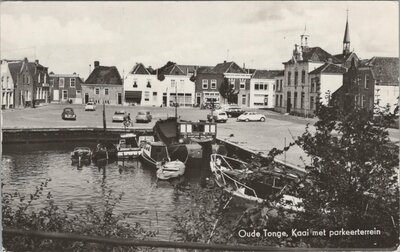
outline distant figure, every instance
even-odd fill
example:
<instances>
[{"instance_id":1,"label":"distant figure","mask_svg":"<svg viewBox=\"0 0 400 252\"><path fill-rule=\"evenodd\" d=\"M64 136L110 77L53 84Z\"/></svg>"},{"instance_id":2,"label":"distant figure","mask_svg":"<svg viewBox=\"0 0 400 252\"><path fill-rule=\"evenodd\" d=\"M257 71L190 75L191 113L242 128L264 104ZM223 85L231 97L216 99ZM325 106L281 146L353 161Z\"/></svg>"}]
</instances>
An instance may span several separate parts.
<instances>
[{"instance_id":1,"label":"distant figure","mask_svg":"<svg viewBox=\"0 0 400 252\"><path fill-rule=\"evenodd\" d=\"M130 121L131 121L130 113L128 113L127 120Z\"/></svg>"}]
</instances>

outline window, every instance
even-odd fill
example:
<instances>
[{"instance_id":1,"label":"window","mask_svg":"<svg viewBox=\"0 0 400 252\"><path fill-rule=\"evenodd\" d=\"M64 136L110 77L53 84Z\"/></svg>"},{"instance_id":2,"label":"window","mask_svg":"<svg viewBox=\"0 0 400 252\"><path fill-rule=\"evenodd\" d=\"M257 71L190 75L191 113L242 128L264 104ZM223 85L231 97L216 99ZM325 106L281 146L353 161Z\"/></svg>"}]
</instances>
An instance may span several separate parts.
<instances>
[{"instance_id":1,"label":"window","mask_svg":"<svg viewBox=\"0 0 400 252\"><path fill-rule=\"evenodd\" d=\"M278 88L279 84L279 80L276 80L276 85Z\"/></svg>"},{"instance_id":2,"label":"window","mask_svg":"<svg viewBox=\"0 0 400 252\"><path fill-rule=\"evenodd\" d=\"M75 88L76 80L75 78L71 78L70 81L70 86L71 88Z\"/></svg>"},{"instance_id":3,"label":"window","mask_svg":"<svg viewBox=\"0 0 400 252\"><path fill-rule=\"evenodd\" d=\"M109 95L109 89L107 88L104 89L104 94L107 95Z\"/></svg>"},{"instance_id":4,"label":"window","mask_svg":"<svg viewBox=\"0 0 400 252\"><path fill-rule=\"evenodd\" d=\"M303 92L301 92L301 109L305 108L304 107L304 101L305 93Z\"/></svg>"},{"instance_id":5,"label":"window","mask_svg":"<svg viewBox=\"0 0 400 252\"><path fill-rule=\"evenodd\" d=\"M81 90L76 90L76 96L81 96Z\"/></svg>"},{"instance_id":6,"label":"window","mask_svg":"<svg viewBox=\"0 0 400 252\"><path fill-rule=\"evenodd\" d=\"M68 97L68 91L67 90L63 90L63 100L66 100Z\"/></svg>"},{"instance_id":7,"label":"window","mask_svg":"<svg viewBox=\"0 0 400 252\"><path fill-rule=\"evenodd\" d=\"M259 84L257 82L255 85L255 90L259 90Z\"/></svg>"},{"instance_id":8,"label":"window","mask_svg":"<svg viewBox=\"0 0 400 252\"><path fill-rule=\"evenodd\" d=\"M302 82L304 85L305 81L305 74L306 76L305 70L302 70L301 80L301 84Z\"/></svg>"},{"instance_id":9,"label":"window","mask_svg":"<svg viewBox=\"0 0 400 252\"><path fill-rule=\"evenodd\" d=\"M283 95L280 95L280 104L279 102L280 106L281 107L282 107Z\"/></svg>"},{"instance_id":10,"label":"window","mask_svg":"<svg viewBox=\"0 0 400 252\"><path fill-rule=\"evenodd\" d=\"M185 83L185 80L180 80L180 84L182 88L183 87Z\"/></svg>"},{"instance_id":11,"label":"window","mask_svg":"<svg viewBox=\"0 0 400 252\"><path fill-rule=\"evenodd\" d=\"M133 81L133 88L137 88L138 87L137 82L137 81L135 78Z\"/></svg>"},{"instance_id":12,"label":"window","mask_svg":"<svg viewBox=\"0 0 400 252\"><path fill-rule=\"evenodd\" d=\"M240 89L245 89L245 81L247 80L243 79L240 79Z\"/></svg>"},{"instance_id":13,"label":"window","mask_svg":"<svg viewBox=\"0 0 400 252\"><path fill-rule=\"evenodd\" d=\"M314 79L312 79L311 86L311 92L314 92L314 88L315 82L314 84Z\"/></svg>"},{"instance_id":14,"label":"window","mask_svg":"<svg viewBox=\"0 0 400 252\"><path fill-rule=\"evenodd\" d=\"M369 74L365 75L365 79L364 86L365 89L368 89L369 75L367 75Z\"/></svg>"},{"instance_id":15,"label":"window","mask_svg":"<svg viewBox=\"0 0 400 252\"><path fill-rule=\"evenodd\" d=\"M278 107L279 95L277 95L276 98L275 102L275 106Z\"/></svg>"},{"instance_id":16,"label":"window","mask_svg":"<svg viewBox=\"0 0 400 252\"><path fill-rule=\"evenodd\" d=\"M294 92L294 97L293 108L296 108L297 106L297 92Z\"/></svg>"},{"instance_id":17,"label":"window","mask_svg":"<svg viewBox=\"0 0 400 252\"><path fill-rule=\"evenodd\" d=\"M235 89L235 79L231 79L229 80L231 88L231 89Z\"/></svg>"},{"instance_id":18,"label":"window","mask_svg":"<svg viewBox=\"0 0 400 252\"><path fill-rule=\"evenodd\" d=\"M280 80L280 91L282 91L283 87L283 80Z\"/></svg>"},{"instance_id":19,"label":"window","mask_svg":"<svg viewBox=\"0 0 400 252\"><path fill-rule=\"evenodd\" d=\"M246 94L242 95L242 105L246 105L246 95L244 95Z\"/></svg>"},{"instance_id":20,"label":"window","mask_svg":"<svg viewBox=\"0 0 400 252\"><path fill-rule=\"evenodd\" d=\"M157 92L153 92L153 96L157 96Z\"/></svg>"},{"instance_id":21,"label":"window","mask_svg":"<svg viewBox=\"0 0 400 252\"><path fill-rule=\"evenodd\" d=\"M59 88L64 88L64 82L65 82L64 78L59 78Z\"/></svg>"},{"instance_id":22,"label":"window","mask_svg":"<svg viewBox=\"0 0 400 252\"><path fill-rule=\"evenodd\" d=\"M50 82L51 86L54 86L54 79L50 79Z\"/></svg>"},{"instance_id":23,"label":"window","mask_svg":"<svg viewBox=\"0 0 400 252\"><path fill-rule=\"evenodd\" d=\"M273 84L273 91L275 91L275 84Z\"/></svg>"},{"instance_id":24,"label":"window","mask_svg":"<svg viewBox=\"0 0 400 252\"><path fill-rule=\"evenodd\" d=\"M310 97L310 109L313 110L314 108L314 97Z\"/></svg>"},{"instance_id":25,"label":"window","mask_svg":"<svg viewBox=\"0 0 400 252\"><path fill-rule=\"evenodd\" d=\"M149 101L150 92L149 91L145 91L145 101Z\"/></svg>"},{"instance_id":26,"label":"window","mask_svg":"<svg viewBox=\"0 0 400 252\"><path fill-rule=\"evenodd\" d=\"M211 89L216 89L217 87L217 81L214 79L212 79L211 82Z\"/></svg>"},{"instance_id":27,"label":"window","mask_svg":"<svg viewBox=\"0 0 400 252\"><path fill-rule=\"evenodd\" d=\"M292 85L291 84L291 72L288 72L288 86Z\"/></svg>"},{"instance_id":28,"label":"window","mask_svg":"<svg viewBox=\"0 0 400 252\"><path fill-rule=\"evenodd\" d=\"M204 89L208 89L208 80L207 79L203 79L202 82L202 88Z\"/></svg>"},{"instance_id":29,"label":"window","mask_svg":"<svg viewBox=\"0 0 400 252\"><path fill-rule=\"evenodd\" d=\"M268 90L268 84L265 84L264 89L264 90Z\"/></svg>"},{"instance_id":30,"label":"window","mask_svg":"<svg viewBox=\"0 0 400 252\"><path fill-rule=\"evenodd\" d=\"M146 85L147 88L151 88L151 80L148 79L147 82L147 87Z\"/></svg>"},{"instance_id":31,"label":"window","mask_svg":"<svg viewBox=\"0 0 400 252\"><path fill-rule=\"evenodd\" d=\"M95 88L95 94L98 95L99 95L99 88Z\"/></svg>"},{"instance_id":32,"label":"window","mask_svg":"<svg viewBox=\"0 0 400 252\"><path fill-rule=\"evenodd\" d=\"M298 83L298 71L295 71L294 82L295 87Z\"/></svg>"},{"instance_id":33,"label":"window","mask_svg":"<svg viewBox=\"0 0 400 252\"><path fill-rule=\"evenodd\" d=\"M176 81L175 80L171 80L171 86L172 88L176 87Z\"/></svg>"},{"instance_id":34,"label":"window","mask_svg":"<svg viewBox=\"0 0 400 252\"><path fill-rule=\"evenodd\" d=\"M38 83L41 83L41 76L39 72L38 77Z\"/></svg>"},{"instance_id":35,"label":"window","mask_svg":"<svg viewBox=\"0 0 400 252\"><path fill-rule=\"evenodd\" d=\"M47 76L48 75L44 74L44 83L47 83Z\"/></svg>"},{"instance_id":36,"label":"window","mask_svg":"<svg viewBox=\"0 0 400 252\"><path fill-rule=\"evenodd\" d=\"M366 105L366 99L365 95L362 95L361 104L361 108L364 108Z\"/></svg>"},{"instance_id":37,"label":"window","mask_svg":"<svg viewBox=\"0 0 400 252\"><path fill-rule=\"evenodd\" d=\"M264 84L260 83L259 88L260 90L264 90Z\"/></svg>"}]
</instances>

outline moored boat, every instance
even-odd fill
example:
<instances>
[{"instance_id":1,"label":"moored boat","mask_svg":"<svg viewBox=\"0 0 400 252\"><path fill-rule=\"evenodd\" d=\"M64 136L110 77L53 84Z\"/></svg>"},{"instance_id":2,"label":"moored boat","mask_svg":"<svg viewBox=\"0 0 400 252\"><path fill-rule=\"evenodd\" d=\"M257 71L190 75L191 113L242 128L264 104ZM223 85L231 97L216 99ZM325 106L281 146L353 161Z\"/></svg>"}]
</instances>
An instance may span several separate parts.
<instances>
[{"instance_id":1,"label":"moored boat","mask_svg":"<svg viewBox=\"0 0 400 252\"><path fill-rule=\"evenodd\" d=\"M185 171L185 164L181 161L177 160L171 161L168 151L167 147L164 143L160 142L146 142L142 149L141 157L146 164L151 167L157 169L157 177L162 180L165 180L178 177L183 175Z\"/></svg>"},{"instance_id":2,"label":"moored boat","mask_svg":"<svg viewBox=\"0 0 400 252\"><path fill-rule=\"evenodd\" d=\"M253 173L249 168L249 164L240 160L217 154L211 154L210 168L214 175L214 179L217 185L234 196L250 203L262 203L268 201L271 196L282 195L281 199L277 202L269 202L273 205L287 210L298 211L305 211L301 205L303 200L291 195L283 194L284 188L298 178L297 175L283 172L280 168L275 168L269 171L265 171L266 177L261 181L255 181L244 184L239 181L239 177Z\"/></svg>"},{"instance_id":3,"label":"moored boat","mask_svg":"<svg viewBox=\"0 0 400 252\"><path fill-rule=\"evenodd\" d=\"M77 164L86 163L90 163L92 158L92 151L87 147L76 147L72 153L71 151L71 157L72 163L79 163Z\"/></svg>"},{"instance_id":4,"label":"moored boat","mask_svg":"<svg viewBox=\"0 0 400 252\"><path fill-rule=\"evenodd\" d=\"M120 137L119 143L117 146L117 157L120 159L138 158L140 155L141 150L137 142L136 135L132 133L124 133L126 134L121 134Z\"/></svg>"},{"instance_id":5,"label":"moored boat","mask_svg":"<svg viewBox=\"0 0 400 252\"><path fill-rule=\"evenodd\" d=\"M115 160L117 157L117 151L118 153L116 146L110 142L103 142L105 143L101 143L97 144L97 145L93 151L93 160L96 162L102 160Z\"/></svg>"}]
</instances>

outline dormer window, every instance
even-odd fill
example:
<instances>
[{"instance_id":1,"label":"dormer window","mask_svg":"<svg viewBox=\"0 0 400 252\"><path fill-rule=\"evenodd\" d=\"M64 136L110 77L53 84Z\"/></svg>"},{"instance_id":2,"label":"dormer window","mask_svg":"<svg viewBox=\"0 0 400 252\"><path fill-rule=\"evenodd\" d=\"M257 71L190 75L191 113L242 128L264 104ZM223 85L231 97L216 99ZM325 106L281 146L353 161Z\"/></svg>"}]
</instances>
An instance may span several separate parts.
<instances>
[{"instance_id":1,"label":"dormer window","mask_svg":"<svg viewBox=\"0 0 400 252\"><path fill-rule=\"evenodd\" d=\"M147 88L151 88L151 81L149 79L147 82Z\"/></svg>"},{"instance_id":2,"label":"dormer window","mask_svg":"<svg viewBox=\"0 0 400 252\"><path fill-rule=\"evenodd\" d=\"M137 88L138 87L137 82L138 81L134 80L133 88Z\"/></svg>"}]
</instances>

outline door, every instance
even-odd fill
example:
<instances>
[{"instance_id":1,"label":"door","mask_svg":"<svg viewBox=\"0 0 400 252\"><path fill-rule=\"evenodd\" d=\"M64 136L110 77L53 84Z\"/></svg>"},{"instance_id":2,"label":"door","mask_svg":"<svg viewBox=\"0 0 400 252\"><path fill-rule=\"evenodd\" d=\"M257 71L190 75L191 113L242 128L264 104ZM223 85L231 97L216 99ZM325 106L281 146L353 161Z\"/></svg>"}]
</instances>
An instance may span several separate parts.
<instances>
[{"instance_id":1,"label":"door","mask_svg":"<svg viewBox=\"0 0 400 252\"><path fill-rule=\"evenodd\" d=\"M89 101L89 94L87 93L85 93L84 101L86 105Z\"/></svg>"},{"instance_id":2,"label":"door","mask_svg":"<svg viewBox=\"0 0 400 252\"><path fill-rule=\"evenodd\" d=\"M53 99L54 101L58 101L59 99L59 90L53 90Z\"/></svg>"},{"instance_id":3,"label":"door","mask_svg":"<svg viewBox=\"0 0 400 252\"><path fill-rule=\"evenodd\" d=\"M167 96L165 95L163 95L163 106L166 107L167 105Z\"/></svg>"},{"instance_id":4,"label":"door","mask_svg":"<svg viewBox=\"0 0 400 252\"><path fill-rule=\"evenodd\" d=\"M119 105L122 104L122 94L120 93L118 93L118 103Z\"/></svg>"}]
</instances>

